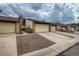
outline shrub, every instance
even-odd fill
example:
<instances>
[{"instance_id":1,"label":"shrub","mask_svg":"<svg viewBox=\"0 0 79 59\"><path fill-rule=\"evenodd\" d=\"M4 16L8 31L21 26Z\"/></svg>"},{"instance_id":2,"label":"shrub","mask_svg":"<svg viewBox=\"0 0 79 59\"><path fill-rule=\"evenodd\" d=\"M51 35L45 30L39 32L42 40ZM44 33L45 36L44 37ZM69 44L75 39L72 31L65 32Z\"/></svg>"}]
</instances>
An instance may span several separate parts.
<instances>
[{"instance_id":1,"label":"shrub","mask_svg":"<svg viewBox=\"0 0 79 59\"><path fill-rule=\"evenodd\" d=\"M26 28L26 32L29 33L33 33L33 29L29 28Z\"/></svg>"}]
</instances>

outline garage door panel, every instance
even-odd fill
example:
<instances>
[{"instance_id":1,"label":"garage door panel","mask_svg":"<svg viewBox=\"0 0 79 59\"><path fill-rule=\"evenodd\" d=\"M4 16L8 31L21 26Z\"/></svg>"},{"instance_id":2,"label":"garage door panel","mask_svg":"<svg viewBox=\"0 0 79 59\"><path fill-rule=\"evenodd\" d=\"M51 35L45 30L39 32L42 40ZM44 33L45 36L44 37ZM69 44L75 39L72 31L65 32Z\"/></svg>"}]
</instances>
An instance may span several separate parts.
<instances>
[{"instance_id":1,"label":"garage door panel","mask_svg":"<svg viewBox=\"0 0 79 59\"><path fill-rule=\"evenodd\" d=\"M10 33L15 32L15 23L12 23L0 22L0 33Z\"/></svg>"},{"instance_id":2,"label":"garage door panel","mask_svg":"<svg viewBox=\"0 0 79 59\"><path fill-rule=\"evenodd\" d=\"M35 24L35 32L49 32L49 25L45 24Z\"/></svg>"}]
</instances>

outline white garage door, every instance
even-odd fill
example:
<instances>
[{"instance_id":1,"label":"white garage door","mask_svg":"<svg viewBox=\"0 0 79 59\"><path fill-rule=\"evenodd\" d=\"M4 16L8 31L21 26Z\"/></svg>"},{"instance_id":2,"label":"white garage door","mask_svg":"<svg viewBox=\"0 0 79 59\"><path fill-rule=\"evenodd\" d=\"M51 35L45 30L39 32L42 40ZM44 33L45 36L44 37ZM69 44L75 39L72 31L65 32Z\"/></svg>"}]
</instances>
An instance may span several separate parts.
<instances>
[{"instance_id":1,"label":"white garage door","mask_svg":"<svg viewBox=\"0 0 79 59\"><path fill-rule=\"evenodd\" d=\"M45 24L35 24L35 32L49 32L49 25Z\"/></svg>"},{"instance_id":2,"label":"white garage door","mask_svg":"<svg viewBox=\"0 0 79 59\"><path fill-rule=\"evenodd\" d=\"M54 32L56 30L55 26L51 26L51 32Z\"/></svg>"},{"instance_id":3,"label":"white garage door","mask_svg":"<svg viewBox=\"0 0 79 59\"><path fill-rule=\"evenodd\" d=\"M4 22L0 22L0 33L11 33L15 32L15 23L10 23Z\"/></svg>"}]
</instances>

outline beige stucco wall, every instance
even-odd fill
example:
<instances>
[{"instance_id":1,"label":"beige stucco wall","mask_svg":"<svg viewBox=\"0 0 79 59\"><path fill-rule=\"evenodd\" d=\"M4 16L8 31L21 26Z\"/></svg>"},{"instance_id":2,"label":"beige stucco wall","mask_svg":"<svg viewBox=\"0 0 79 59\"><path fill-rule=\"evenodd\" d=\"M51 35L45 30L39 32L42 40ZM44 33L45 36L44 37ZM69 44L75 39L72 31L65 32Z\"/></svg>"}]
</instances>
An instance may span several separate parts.
<instances>
[{"instance_id":1,"label":"beige stucco wall","mask_svg":"<svg viewBox=\"0 0 79 59\"><path fill-rule=\"evenodd\" d=\"M79 30L79 26L76 26L76 30Z\"/></svg>"},{"instance_id":2,"label":"beige stucco wall","mask_svg":"<svg viewBox=\"0 0 79 59\"><path fill-rule=\"evenodd\" d=\"M19 22L16 22L16 26L14 27L16 27L15 31L16 33L20 33L20 26Z\"/></svg>"},{"instance_id":3,"label":"beige stucco wall","mask_svg":"<svg viewBox=\"0 0 79 59\"><path fill-rule=\"evenodd\" d=\"M45 24L35 24L35 32L49 32L49 25Z\"/></svg>"},{"instance_id":4,"label":"beige stucco wall","mask_svg":"<svg viewBox=\"0 0 79 59\"><path fill-rule=\"evenodd\" d=\"M56 30L56 26L51 26L51 31L55 31Z\"/></svg>"},{"instance_id":5,"label":"beige stucco wall","mask_svg":"<svg viewBox=\"0 0 79 59\"><path fill-rule=\"evenodd\" d=\"M26 28L31 27L29 28L33 28L33 21L28 20L24 21L26 22Z\"/></svg>"},{"instance_id":6,"label":"beige stucco wall","mask_svg":"<svg viewBox=\"0 0 79 59\"><path fill-rule=\"evenodd\" d=\"M60 26L57 26L57 31L60 31L61 27L60 29Z\"/></svg>"},{"instance_id":7,"label":"beige stucco wall","mask_svg":"<svg viewBox=\"0 0 79 59\"><path fill-rule=\"evenodd\" d=\"M0 33L11 33L15 32L15 23L10 23L4 22L0 22Z\"/></svg>"},{"instance_id":8,"label":"beige stucco wall","mask_svg":"<svg viewBox=\"0 0 79 59\"><path fill-rule=\"evenodd\" d=\"M65 27L61 27L61 28L64 32L66 29Z\"/></svg>"}]
</instances>

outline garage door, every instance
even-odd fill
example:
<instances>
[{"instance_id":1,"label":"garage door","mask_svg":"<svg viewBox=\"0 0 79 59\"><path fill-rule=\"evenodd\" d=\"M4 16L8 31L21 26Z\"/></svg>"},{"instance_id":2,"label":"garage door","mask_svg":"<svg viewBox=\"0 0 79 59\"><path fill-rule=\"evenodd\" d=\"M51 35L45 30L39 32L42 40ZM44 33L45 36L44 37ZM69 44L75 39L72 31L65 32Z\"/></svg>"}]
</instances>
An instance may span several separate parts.
<instances>
[{"instance_id":1,"label":"garage door","mask_svg":"<svg viewBox=\"0 0 79 59\"><path fill-rule=\"evenodd\" d=\"M55 26L51 26L51 30L53 33L56 29Z\"/></svg>"},{"instance_id":2,"label":"garage door","mask_svg":"<svg viewBox=\"0 0 79 59\"><path fill-rule=\"evenodd\" d=\"M35 32L49 32L49 25L45 24L35 24Z\"/></svg>"},{"instance_id":3,"label":"garage door","mask_svg":"<svg viewBox=\"0 0 79 59\"><path fill-rule=\"evenodd\" d=\"M11 33L15 32L15 23L12 23L0 22L0 33Z\"/></svg>"}]
</instances>

